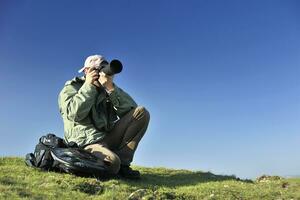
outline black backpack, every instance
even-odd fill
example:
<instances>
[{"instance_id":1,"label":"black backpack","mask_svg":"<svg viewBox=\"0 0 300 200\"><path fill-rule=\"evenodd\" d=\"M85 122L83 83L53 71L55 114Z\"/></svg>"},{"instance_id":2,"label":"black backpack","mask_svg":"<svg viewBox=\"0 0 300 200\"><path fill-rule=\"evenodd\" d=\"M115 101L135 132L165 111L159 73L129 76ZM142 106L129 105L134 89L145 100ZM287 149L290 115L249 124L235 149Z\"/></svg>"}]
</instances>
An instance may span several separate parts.
<instances>
[{"instance_id":1,"label":"black backpack","mask_svg":"<svg viewBox=\"0 0 300 200\"><path fill-rule=\"evenodd\" d=\"M25 162L27 166L39 168L45 170L57 171L69 173L82 176L86 176L107 177L111 174L107 171L109 163L102 160L98 158L92 154L78 147L76 143L71 143L67 145L62 138L57 137L53 134L48 134L40 138L38 143L35 148L34 153L29 153L26 155Z\"/></svg>"}]
</instances>

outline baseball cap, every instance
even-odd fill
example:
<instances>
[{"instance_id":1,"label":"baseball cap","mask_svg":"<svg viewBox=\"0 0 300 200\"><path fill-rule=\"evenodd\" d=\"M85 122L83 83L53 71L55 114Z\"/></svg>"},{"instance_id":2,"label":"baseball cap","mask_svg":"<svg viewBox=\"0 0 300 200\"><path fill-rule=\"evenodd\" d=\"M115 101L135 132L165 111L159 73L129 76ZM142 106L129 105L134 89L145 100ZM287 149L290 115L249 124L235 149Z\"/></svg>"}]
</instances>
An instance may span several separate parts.
<instances>
[{"instance_id":1,"label":"baseball cap","mask_svg":"<svg viewBox=\"0 0 300 200\"><path fill-rule=\"evenodd\" d=\"M90 55L92 56L88 56L85 61L84 66L78 71L79 73L83 72L85 68L95 67L99 67L102 61L105 61L105 58L101 55Z\"/></svg>"}]
</instances>

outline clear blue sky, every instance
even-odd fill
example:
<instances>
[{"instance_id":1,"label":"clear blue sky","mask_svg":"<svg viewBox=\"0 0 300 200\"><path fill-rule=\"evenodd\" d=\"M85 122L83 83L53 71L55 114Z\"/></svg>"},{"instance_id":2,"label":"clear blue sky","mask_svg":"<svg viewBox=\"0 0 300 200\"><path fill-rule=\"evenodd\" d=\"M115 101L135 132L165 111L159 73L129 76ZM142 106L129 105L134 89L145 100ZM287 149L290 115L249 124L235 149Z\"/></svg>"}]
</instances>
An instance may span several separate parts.
<instances>
[{"instance_id":1,"label":"clear blue sky","mask_svg":"<svg viewBox=\"0 0 300 200\"><path fill-rule=\"evenodd\" d=\"M124 71L115 78L115 83L125 90L141 105L147 107L151 114L151 121L147 132L136 153L134 164L146 166L158 166L210 171L221 174L234 174L240 177L252 178L262 174L291 175L300 174L300 95L300 5L299 1L254 0L218 1L120 1L17 1L1 0L0 5L0 65L1 71L0 156L24 156L27 152L31 152L41 135L51 132L63 137L63 124L57 107L57 96L66 81L78 75L77 71L89 54L101 54L110 59L117 58L123 61Z\"/></svg>"}]
</instances>

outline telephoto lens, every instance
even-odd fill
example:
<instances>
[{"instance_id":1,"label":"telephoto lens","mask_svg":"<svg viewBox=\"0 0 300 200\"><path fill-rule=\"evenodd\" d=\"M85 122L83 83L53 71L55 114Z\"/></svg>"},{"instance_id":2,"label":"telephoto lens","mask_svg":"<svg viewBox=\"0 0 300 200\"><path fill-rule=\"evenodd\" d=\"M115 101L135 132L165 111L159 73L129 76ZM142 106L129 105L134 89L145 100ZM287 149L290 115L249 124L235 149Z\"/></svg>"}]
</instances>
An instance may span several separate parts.
<instances>
[{"instance_id":1,"label":"telephoto lens","mask_svg":"<svg viewBox=\"0 0 300 200\"><path fill-rule=\"evenodd\" d=\"M111 76L113 75L121 72L123 68L122 63L118 60L115 59L113 60L109 63L107 61L103 61L100 65L101 67L100 71L104 72L107 75Z\"/></svg>"}]
</instances>

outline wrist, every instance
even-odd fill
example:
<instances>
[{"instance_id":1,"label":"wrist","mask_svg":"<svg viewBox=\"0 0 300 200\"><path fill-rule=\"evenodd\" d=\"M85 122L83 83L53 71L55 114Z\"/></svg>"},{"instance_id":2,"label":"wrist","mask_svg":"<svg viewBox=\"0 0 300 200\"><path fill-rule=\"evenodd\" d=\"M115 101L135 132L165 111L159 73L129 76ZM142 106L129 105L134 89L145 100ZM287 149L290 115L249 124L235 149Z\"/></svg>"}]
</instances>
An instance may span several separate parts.
<instances>
[{"instance_id":1,"label":"wrist","mask_svg":"<svg viewBox=\"0 0 300 200\"><path fill-rule=\"evenodd\" d=\"M113 92L115 88L113 87L115 86L111 85L106 87L105 88L108 93L109 93Z\"/></svg>"},{"instance_id":2,"label":"wrist","mask_svg":"<svg viewBox=\"0 0 300 200\"><path fill-rule=\"evenodd\" d=\"M100 88L101 84L97 81L95 81L91 83L93 85L97 87L98 88Z\"/></svg>"},{"instance_id":3,"label":"wrist","mask_svg":"<svg viewBox=\"0 0 300 200\"><path fill-rule=\"evenodd\" d=\"M106 90L109 94L113 92L114 90L114 88L110 89L105 88L107 89Z\"/></svg>"}]
</instances>

